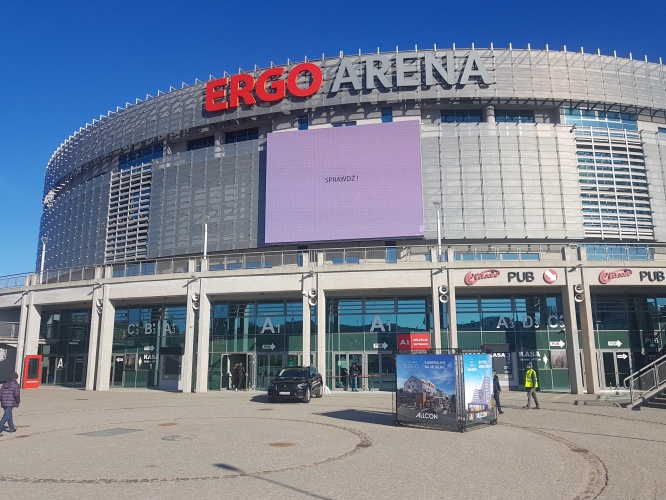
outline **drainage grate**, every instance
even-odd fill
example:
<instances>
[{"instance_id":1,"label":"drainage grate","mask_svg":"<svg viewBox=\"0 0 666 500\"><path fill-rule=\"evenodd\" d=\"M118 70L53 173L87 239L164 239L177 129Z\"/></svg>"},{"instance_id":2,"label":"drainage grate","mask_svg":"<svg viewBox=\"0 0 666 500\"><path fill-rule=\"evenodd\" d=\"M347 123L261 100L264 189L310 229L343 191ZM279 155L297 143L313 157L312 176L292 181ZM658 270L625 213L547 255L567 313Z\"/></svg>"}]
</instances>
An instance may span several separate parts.
<instances>
[{"instance_id":1,"label":"drainage grate","mask_svg":"<svg viewBox=\"0 0 666 500\"><path fill-rule=\"evenodd\" d=\"M141 430L137 429L113 428L115 429L109 429L100 431L96 431L85 433L77 434L82 436L103 437L107 437L120 435L128 433L139 432Z\"/></svg>"}]
</instances>

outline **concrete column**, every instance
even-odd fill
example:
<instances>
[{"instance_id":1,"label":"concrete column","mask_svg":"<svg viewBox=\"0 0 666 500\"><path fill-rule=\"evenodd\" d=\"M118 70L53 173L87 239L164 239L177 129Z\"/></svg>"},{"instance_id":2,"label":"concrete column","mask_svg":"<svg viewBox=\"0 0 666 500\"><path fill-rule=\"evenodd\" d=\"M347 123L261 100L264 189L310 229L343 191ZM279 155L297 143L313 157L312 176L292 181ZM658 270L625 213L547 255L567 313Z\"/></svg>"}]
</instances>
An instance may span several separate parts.
<instances>
[{"instance_id":1,"label":"concrete column","mask_svg":"<svg viewBox=\"0 0 666 500\"><path fill-rule=\"evenodd\" d=\"M310 343L311 335L311 317L310 312L309 297L306 290L302 293L303 311L303 330L302 334L303 356L303 366L310 366L311 341Z\"/></svg>"},{"instance_id":2,"label":"concrete column","mask_svg":"<svg viewBox=\"0 0 666 500\"><path fill-rule=\"evenodd\" d=\"M594 326L592 316L592 312L589 286L583 282L584 294L584 301L579 303L581 324L582 342L583 355L585 368L586 392L589 394L599 394L599 380L597 358L597 353L594 335Z\"/></svg>"},{"instance_id":3,"label":"concrete column","mask_svg":"<svg viewBox=\"0 0 666 500\"><path fill-rule=\"evenodd\" d=\"M190 279L187 286L186 328L184 349L181 361L181 377L182 393L188 393L192 391L194 350L194 339L197 332L195 331L196 319L200 305L200 280Z\"/></svg>"},{"instance_id":4,"label":"concrete column","mask_svg":"<svg viewBox=\"0 0 666 500\"><path fill-rule=\"evenodd\" d=\"M211 306L210 301L206 293L206 279L200 280L200 302L198 328L197 355L195 392L200 393L207 392L209 366L210 334L210 314Z\"/></svg>"},{"instance_id":5,"label":"concrete column","mask_svg":"<svg viewBox=\"0 0 666 500\"><path fill-rule=\"evenodd\" d=\"M484 108L483 112L484 116L484 121L488 123L494 123L496 122L495 117L495 111L494 106L490 105L489 105Z\"/></svg>"},{"instance_id":6,"label":"concrete column","mask_svg":"<svg viewBox=\"0 0 666 500\"><path fill-rule=\"evenodd\" d=\"M115 309L108 297L109 284L103 285L103 299L101 319L97 360L96 387L98 391L108 391L111 371L112 353L115 313Z\"/></svg>"},{"instance_id":7,"label":"concrete column","mask_svg":"<svg viewBox=\"0 0 666 500\"><path fill-rule=\"evenodd\" d=\"M433 308L433 331L434 341L432 347L437 350L441 349L442 345L441 340L441 332L440 309L442 304L439 300L439 296L438 287L443 284L445 284L442 279L441 279L445 272L438 270L433 270L431 274L431 288Z\"/></svg>"},{"instance_id":8,"label":"concrete column","mask_svg":"<svg viewBox=\"0 0 666 500\"><path fill-rule=\"evenodd\" d=\"M457 349L458 347L457 329L456 302L456 291L455 287L456 285L453 272L449 270L448 272L449 294L449 301L447 305L447 309L449 322L449 347L452 349Z\"/></svg>"},{"instance_id":9,"label":"concrete column","mask_svg":"<svg viewBox=\"0 0 666 500\"><path fill-rule=\"evenodd\" d=\"M22 371L25 349L27 330L28 332L28 323L29 313L32 303L32 294L35 292L23 292L21 299L19 326L19 330L17 336L17 343L15 365L15 370L22 378Z\"/></svg>"},{"instance_id":10,"label":"concrete column","mask_svg":"<svg viewBox=\"0 0 666 500\"><path fill-rule=\"evenodd\" d=\"M324 380L325 385L327 378L328 368L326 364L326 355L327 351L326 347L326 328L327 324L326 319L325 294L320 288L319 293L317 306L317 367ZM331 375L333 372L333 368L331 365Z\"/></svg>"},{"instance_id":11,"label":"concrete column","mask_svg":"<svg viewBox=\"0 0 666 500\"><path fill-rule=\"evenodd\" d=\"M580 348L578 340L578 334L575 304L573 288L573 282L580 282L580 277L577 273L572 281L567 272L567 282L563 296L566 348L569 377L569 381L572 394L583 394L582 373L580 359Z\"/></svg>"},{"instance_id":12,"label":"concrete column","mask_svg":"<svg viewBox=\"0 0 666 500\"><path fill-rule=\"evenodd\" d=\"M101 316L103 308L103 286L94 284L92 296L91 319L90 330L87 369L86 376L86 390L94 390L95 386L98 348L101 328Z\"/></svg>"},{"instance_id":13,"label":"concrete column","mask_svg":"<svg viewBox=\"0 0 666 500\"><path fill-rule=\"evenodd\" d=\"M37 308L33 303L34 297L34 292L30 292L28 297L26 325L22 358L26 355L38 355L39 337L41 322L41 308ZM22 364L23 359L21 359Z\"/></svg>"}]
</instances>

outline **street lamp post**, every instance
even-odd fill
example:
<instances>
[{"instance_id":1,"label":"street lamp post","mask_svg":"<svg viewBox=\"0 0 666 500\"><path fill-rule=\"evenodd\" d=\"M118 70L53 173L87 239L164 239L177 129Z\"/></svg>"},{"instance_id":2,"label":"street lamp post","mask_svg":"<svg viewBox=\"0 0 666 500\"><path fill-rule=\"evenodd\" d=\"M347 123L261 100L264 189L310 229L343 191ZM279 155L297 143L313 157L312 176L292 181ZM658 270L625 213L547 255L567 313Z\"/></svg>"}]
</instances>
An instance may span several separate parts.
<instances>
[{"instance_id":1,"label":"street lamp post","mask_svg":"<svg viewBox=\"0 0 666 500\"><path fill-rule=\"evenodd\" d=\"M207 259L208 241L208 223L210 219L210 215L204 215L203 219L204 221L204 232L203 253L203 260Z\"/></svg>"},{"instance_id":2,"label":"street lamp post","mask_svg":"<svg viewBox=\"0 0 666 500\"><path fill-rule=\"evenodd\" d=\"M40 270L39 283L42 284L43 282L43 274L45 262L46 244L48 240L47 236L41 236L42 246L41 259Z\"/></svg>"},{"instance_id":3,"label":"street lamp post","mask_svg":"<svg viewBox=\"0 0 666 500\"><path fill-rule=\"evenodd\" d=\"M437 212L437 261L439 262L441 259L441 202L433 202L433 204L436 208Z\"/></svg>"}]
</instances>

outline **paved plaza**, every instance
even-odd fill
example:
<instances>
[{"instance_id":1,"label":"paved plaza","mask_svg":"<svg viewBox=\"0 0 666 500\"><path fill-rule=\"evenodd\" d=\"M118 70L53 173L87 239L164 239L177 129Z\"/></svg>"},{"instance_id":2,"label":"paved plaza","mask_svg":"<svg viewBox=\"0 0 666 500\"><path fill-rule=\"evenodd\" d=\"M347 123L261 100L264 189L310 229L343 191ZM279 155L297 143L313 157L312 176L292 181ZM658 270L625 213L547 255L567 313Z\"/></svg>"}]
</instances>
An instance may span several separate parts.
<instances>
[{"instance_id":1,"label":"paved plaza","mask_svg":"<svg viewBox=\"0 0 666 500\"><path fill-rule=\"evenodd\" d=\"M0 478L3 498L27 499L118 498L198 499L209 498L295 499L428 498L650 499L663 498L666 487L662 464L666 453L666 411L653 409L634 411L590 395L541 394L541 410L523 410L524 392L502 392L505 411L497 425L475 429L464 433L394 426L392 393L334 393L307 403L268 403L264 392L213 392L202 394L185 394L143 390L87 391L56 387L22 390L23 404L13 413L18 432L0 437Z\"/></svg>"}]
</instances>

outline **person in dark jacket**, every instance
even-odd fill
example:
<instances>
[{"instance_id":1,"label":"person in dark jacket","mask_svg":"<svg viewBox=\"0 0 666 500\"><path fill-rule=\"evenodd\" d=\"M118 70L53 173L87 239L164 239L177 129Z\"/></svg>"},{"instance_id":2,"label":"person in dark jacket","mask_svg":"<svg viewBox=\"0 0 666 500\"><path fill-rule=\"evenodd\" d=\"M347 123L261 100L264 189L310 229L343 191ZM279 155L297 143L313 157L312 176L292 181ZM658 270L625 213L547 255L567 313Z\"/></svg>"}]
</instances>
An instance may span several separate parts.
<instances>
[{"instance_id":1,"label":"person in dark jacket","mask_svg":"<svg viewBox=\"0 0 666 500\"><path fill-rule=\"evenodd\" d=\"M354 392L358 392L358 378L361 372L356 362L353 362L351 366L349 371L351 390Z\"/></svg>"},{"instance_id":2,"label":"person in dark jacket","mask_svg":"<svg viewBox=\"0 0 666 500\"><path fill-rule=\"evenodd\" d=\"M237 380L238 380L237 384L237 389L243 390L245 389L245 385L246 373L242 363L239 363L237 367Z\"/></svg>"},{"instance_id":3,"label":"person in dark jacket","mask_svg":"<svg viewBox=\"0 0 666 500\"><path fill-rule=\"evenodd\" d=\"M493 371L493 396L495 400L496 406L498 410L498 413L502 414L503 412L501 406L500 399L500 395L501 389L499 379L496 371Z\"/></svg>"},{"instance_id":4,"label":"person in dark jacket","mask_svg":"<svg viewBox=\"0 0 666 500\"><path fill-rule=\"evenodd\" d=\"M4 383L0 389L0 406L4 409L4 413L2 419L0 419L0 437L5 429L5 424L9 425L7 431L11 433L16 431L14 425L12 412L14 407L18 407L20 403L20 386L18 382L18 375L15 371L11 377L10 381Z\"/></svg>"}]
</instances>

